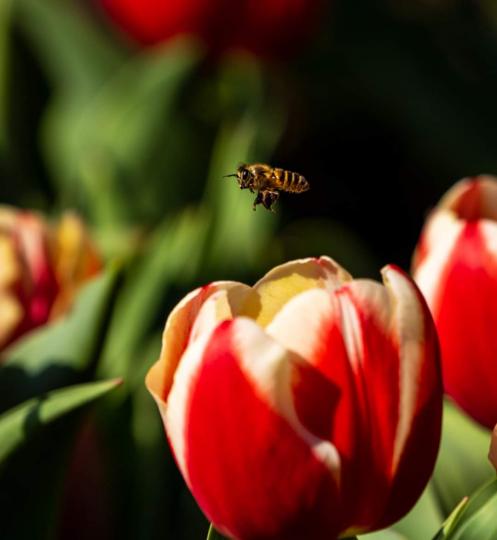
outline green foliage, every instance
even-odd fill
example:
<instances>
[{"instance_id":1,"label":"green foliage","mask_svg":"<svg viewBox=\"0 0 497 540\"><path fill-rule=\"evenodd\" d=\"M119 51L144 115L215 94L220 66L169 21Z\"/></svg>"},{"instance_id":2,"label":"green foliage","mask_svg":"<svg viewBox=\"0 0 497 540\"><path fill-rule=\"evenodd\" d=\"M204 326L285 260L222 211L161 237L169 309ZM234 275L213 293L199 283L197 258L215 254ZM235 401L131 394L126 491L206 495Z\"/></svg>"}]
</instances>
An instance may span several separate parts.
<instances>
[{"instance_id":1,"label":"green foliage","mask_svg":"<svg viewBox=\"0 0 497 540\"><path fill-rule=\"evenodd\" d=\"M92 281L82 290L70 313L51 325L35 330L23 339L17 342L4 352L0 375L0 402L2 410L21 401L58 387L91 378L102 347L110 314L110 310L116 290L119 272L116 267L110 267L108 271Z\"/></svg>"},{"instance_id":2,"label":"green foliage","mask_svg":"<svg viewBox=\"0 0 497 540\"><path fill-rule=\"evenodd\" d=\"M441 445L433 477L420 499L411 511L404 518L387 530L363 536L364 539L383 540L384 535L397 534L403 539L412 540L425 540L434 536L440 528L440 523L450 515L457 515L458 505L482 485L494 477L495 473L487 458L490 441L490 433L467 417L451 401L447 400L444 404L444 412ZM478 505L482 498L478 498L473 506Z\"/></svg>"},{"instance_id":3,"label":"green foliage","mask_svg":"<svg viewBox=\"0 0 497 540\"><path fill-rule=\"evenodd\" d=\"M41 2L34 0L16 0L15 4L17 19L48 75L58 90L71 95L85 96L97 91L109 74L119 66L124 57L116 43L106 38L94 24L89 13L77 6L75 2L60 0L48 0Z\"/></svg>"},{"instance_id":4,"label":"green foliage","mask_svg":"<svg viewBox=\"0 0 497 540\"><path fill-rule=\"evenodd\" d=\"M137 362L143 355L138 346L143 345L153 328L158 316L163 319L162 307L168 291L173 285L189 283L198 272L205 244L206 218L201 212L186 211L173 220L168 220L156 230L143 254L137 257L129 271L115 308L99 372L104 376L125 376L128 383L132 384L136 381L141 385L146 371L150 366L149 362Z\"/></svg>"},{"instance_id":5,"label":"green foliage","mask_svg":"<svg viewBox=\"0 0 497 540\"><path fill-rule=\"evenodd\" d=\"M439 533L435 536L434 540L492 540L497 537L497 480L494 479L483 486L468 499L464 499L449 517Z\"/></svg>"},{"instance_id":6,"label":"green foliage","mask_svg":"<svg viewBox=\"0 0 497 540\"><path fill-rule=\"evenodd\" d=\"M0 417L0 467L4 464L6 459L22 444L26 444L35 433L46 425L56 420L62 416L101 397L120 384L122 380L114 380L88 383L53 391L27 401L14 408L3 413Z\"/></svg>"},{"instance_id":7,"label":"green foliage","mask_svg":"<svg viewBox=\"0 0 497 540\"><path fill-rule=\"evenodd\" d=\"M490 432L476 424L459 409L450 402L446 402L444 409L444 416L441 447L433 479L433 486L441 508L445 517L465 497L469 496L481 485L494 476L495 472L487 459L490 442Z\"/></svg>"}]
</instances>

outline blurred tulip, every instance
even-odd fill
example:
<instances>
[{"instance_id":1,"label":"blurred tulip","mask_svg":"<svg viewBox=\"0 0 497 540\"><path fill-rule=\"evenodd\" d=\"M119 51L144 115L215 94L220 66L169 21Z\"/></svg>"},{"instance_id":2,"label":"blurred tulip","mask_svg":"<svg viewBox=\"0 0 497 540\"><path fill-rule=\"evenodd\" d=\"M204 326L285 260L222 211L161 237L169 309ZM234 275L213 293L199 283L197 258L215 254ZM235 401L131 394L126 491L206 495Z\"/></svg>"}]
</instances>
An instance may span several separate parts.
<instances>
[{"instance_id":1,"label":"blurred tulip","mask_svg":"<svg viewBox=\"0 0 497 540\"><path fill-rule=\"evenodd\" d=\"M59 294L53 307L52 313L53 317L67 310L71 303L75 293L79 286L91 277L99 273L102 267L102 262L99 254L91 240L81 219L75 214L71 212L66 212L57 224L54 231L53 246L53 256L56 274L60 288Z\"/></svg>"},{"instance_id":2,"label":"blurred tulip","mask_svg":"<svg viewBox=\"0 0 497 540\"><path fill-rule=\"evenodd\" d=\"M462 409L483 425L491 429L497 422L497 334L495 330L497 323L497 179L489 176L480 176L461 180L449 190L429 217L422 232L413 261L414 276L430 307L439 333L441 348L444 385L446 391Z\"/></svg>"},{"instance_id":3,"label":"blurred tulip","mask_svg":"<svg viewBox=\"0 0 497 540\"><path fill-rule=\"evenodd\" d=\"M202 510L220 532L235 538L329 539L379 529L396 521L412 507L422 491L432 471L439 444L442 394L436 333L428 309L414 283L400 270L390 265L383 269L384 285L368 280L353 280L346 271L329 258L295 260L272 270L252 288L237 282L216 282L188 294L170 314L164 331L161 357L148 373L146 383L158 405L178 466Z\"/></svg>"},{"instance_id":4,"label":"blurred tulip","mask_svg":"<svg viewBox=\"0 0 497 540\"><path fill-rule=\"evenodd\" d=\"M98 0L118 26L137 42L144 45L154 45L181 34L191 34L200 38L212 49L216 51L237 48L247 49L261 56L286 56L300 49L316 29L324 4L324 0L239 0L235 2L230 0Z\"/></svg>"},{"instance_id":5,"label":"blurred tulip","mask_svg":"<svg viewBox=\"0 0 497 540\"><path fill-rule=\"evenodd\" d=\"M82 224L76 216L69 214L63 217L57 226L53 227L40 216L35 213L2 206L0 210L0 350L26 332L43 324L67 310L78 286L100 270L101 264L95 249L92 245Z\"/></svg>"}]
</instances>

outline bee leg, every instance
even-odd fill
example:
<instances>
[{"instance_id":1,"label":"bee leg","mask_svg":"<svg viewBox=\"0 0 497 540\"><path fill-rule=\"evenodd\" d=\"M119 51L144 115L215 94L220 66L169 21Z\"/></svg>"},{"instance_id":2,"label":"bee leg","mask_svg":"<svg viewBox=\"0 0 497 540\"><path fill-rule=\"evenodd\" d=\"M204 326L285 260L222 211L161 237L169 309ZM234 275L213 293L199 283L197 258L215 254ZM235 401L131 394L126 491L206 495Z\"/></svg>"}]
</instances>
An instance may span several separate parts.
<instances>
[{"instance_id":1,"label":"bee leg","mask_svg":"<svg viewBox=\"0 0 497 540\"><path fill-rule=\"evenodd\" d=\"M253 209L255 212L257 204L264 204L264 193L259 191L253 203Z\"/></svg>"},{"instance_id":2,"label":"bee leg","mask_svg":"<svg viewBox=\"0 0 497 540\"><path fill-rule=\"evenodd\" d=\"M277 191L265 191L263 195L263 199L262 202L266 209L271 210L269 211L275 212L273 206L277 201L279 197L279 192Z\"/></svg>"}]
</instances>

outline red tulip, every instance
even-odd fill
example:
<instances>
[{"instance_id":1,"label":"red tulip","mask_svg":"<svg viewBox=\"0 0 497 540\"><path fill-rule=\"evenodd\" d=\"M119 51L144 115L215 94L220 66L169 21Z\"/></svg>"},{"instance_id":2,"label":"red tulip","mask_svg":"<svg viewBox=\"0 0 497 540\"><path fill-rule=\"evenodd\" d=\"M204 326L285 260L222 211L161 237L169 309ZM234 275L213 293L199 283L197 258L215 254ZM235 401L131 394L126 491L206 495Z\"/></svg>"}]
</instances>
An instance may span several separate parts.
<instances>
[{"instance_id":1,"label":"red tulip","mask_svg":"<svg viewBox=\"0 0 497 540\"><path fill-rule=\"evenodd\" d=\"M497 179L487 176L480 176L470 179L464 179L451 188L432 213L423 230L414 259L414 276L430 307L438 330L441 346L444 384L446 391L462 409L483 425L492 428L497 422L497 334L495 330L497 323Z\"/></svg>"},{"instance_id":2,"label":"red tulip","mask_svg":"<svg viewBox=\"0 0 497 540\"><path fill-rule=\"evenodd\" d=\"M221 532L234 538L329 539L379 529L396 521L412 507L430 477L438 448L441 422L441 385L436 334L430 314L415 284L400 269L388 265L383 271L384 285L368 280L356 280L329 258L293 261L272 270L252 288L236 282L217 282L192 292L175 307L165 326L161 356L149 372L146 382L159 407L177 464L202 510Z\"/></svg>"},{"instance_id":3,"label":"red tulip","mask_svg":"<svg viewBox=\"0 0 497 540\"><path fill-rule=\"evenodd\" d=\"M69 213L63 217L57 226L52 226L36 213L0 206L0 350L28 331L41 325L68 309L77 287L100 269L100 261L79 219Z\"/></svg>"},{"instance_id":4,"label":"red tulip","mask_svg":"<svg viewBox=\"0 0 497 540\"><path fill-rule=\"evenodd\" d=\"M217 51L235 48L247 49L259 55L268 56L286 56L290 53L300 50L317 26L324 2L323 0L127 0L98 0L112 18L132 39L144 45L151 45L159 43L181 34L192 34L200 38L212 49Z\"/></svg>"}]
</instances>

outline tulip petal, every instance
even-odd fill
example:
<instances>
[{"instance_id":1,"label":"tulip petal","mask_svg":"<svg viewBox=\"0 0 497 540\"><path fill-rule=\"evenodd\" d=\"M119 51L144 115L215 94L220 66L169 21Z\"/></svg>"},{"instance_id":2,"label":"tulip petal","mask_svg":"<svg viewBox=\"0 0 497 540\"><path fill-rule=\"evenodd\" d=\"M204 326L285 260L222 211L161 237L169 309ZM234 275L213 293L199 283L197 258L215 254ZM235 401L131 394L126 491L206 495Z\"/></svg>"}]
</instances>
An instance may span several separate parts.
<instances>
[{"instance_id":1,"label":"tulip petal","mask_svg":"<svg viewBox=\"0 0 497 540\"><path fill-rule=\"evenodd\" d=\"M386 473L390 486L389 498L379 525L385 526L399 519L414 503L426 484L435 461L441 426L442 393L437 340L429 311L420 293L410 278L395 266L387 266L382 272L386 288L364 280L358 280L345 287L349 292L349 297L356 308L360 320L363 352L359 362L360 368L358 384L362 383L366 399L375 458ZM435 443L421 448L416 444L423 436Z\"/></svg>"},{"instance_id":2,"label":"tulip petal","mask_svg":"<svg viewBox=\"0 0 497 540\"><path fill-rule=\"evenodd\" d=\"M452 213L435 211L429 219L418 244L413 260L414 277L424 296L429 305L433 306L435 302L439 283L443 276L450 256L456 245L463 229L463 223L456 218Z\"/></svg>"},{"instance_id":3,"label":"tulip petal","mask_svg":"<svg viewBox=\"0 0 497 540\"><path fill-rule=\"evenodd\" d=\"M239 306L251 292L251 288L238 282L219 281L195 290L188 294L173 310L169 316L162 337L162 348L160 358L152 367L147 376L146 383L156 400L166 400L172 384L175 371L182 355L192 337L196 338L200 333L209 331L222 320L232 318L234 312L239 311ZM218 291L225 291L227 300L224 301L218 296L213 304L208 305L203 311L197 322L197 318L205 302Z\"/></svg>"},{"instance_id":4,"label":"tulip petal","mask_svg":"<svg viewBox=\"0 0 497 540\"><path fill-rule=\"evenodd\" d=\"M458 219L466 221L485 220L497 221L497 184L496 177L485 175L481 175L475 177L465 178L456 183L444 196L437 207L437 211L441 211L446 210L454 213Z\"/></svg>"},{"instance_id":5,"label":"tulip petal","mask_svg":"<svg viewBox=\"0 0 497 540\"><path fill-rule=\"evenodd\" d=\"M51 317L55 317L65 312L69 309L77 290L84 282L98 274L102 269L102 260L95 246L94 246L83 222L74 212L66 212L59 221L53 235L53 254L57 279L60 286L60 292L51 311Z\"/></svg>"},{"instance_id":6,"label":"tulip petal","mask_svg":"<svg viewBox=\"0 0 497 540\"><path fill-rule=\"evenodd\" d=\"M337 390L313 368L265 334L257 324L245 317L221 323L210 335L204 333L188 347L179 364L167 404L163 403L161 409L170 441L180 468L202 509L221 532L240 538L301 538L307 535L314 538L333 537L333 531L338 534L342 517L339 512L330 512L330 503L336 501L340 470L340 460L335 446L308 431L298 417L294 403L306 401L308 411L314 406L314 414L322 414L326 409L330 423L334 406L326 407L326 400L332 400Z\"/></svg>"},{"instance_id":7,"label":"tulip petal","mask_svg":"<svg viewBox=\"0 0 497 540\"><path fill-rule=\"evenodd\" d=\"M437 444L431 445L427 450L417 449L417 456L426 466L427 475L420 473L414 463L412 440L419 440L421 429L432 435L435 442L439 437L441 414L441 388L436 339L428 310L415 285L404 273L394 267L387 267L383 272L386 287L369 280L355 280L332 292L316 289L304 292L291 299L277 314L267 328L267 333L291 350L305 358L341 390L336 402L333 424L328 426L327 434L336 446L342 458L342 491L345 511L352 509L345 521L355 524L348 532L359 532L362 527L391 523L409 508L424 486L435 459ZM405 476L408 471L416 471L417 478L408 480L411 485L409 497L399 497L399 503L391 495L399 475ZM315 421L300 413L303 422L316 433ZM426 418L422 412L426 409L431 416ZM324 426L319 426L320 433L324 435Z\"/></svg>"},{"instance_id":8,"label":"tulip petal","mask_svg":"<svg viewBox=\"0 0 497 540\"><path fill-rule=\"evenodd\" d=\"M495 377L495 356L493 352L497 346L497 339L494 329L497 323L495 307L497 300L497 178L489 176L478 176L464 179L454 185L442 199L425 228L420 241L425 256L420 260L415 256L414 263L415 278L431 309L439 332L442 353L445 391L472 417L490 429L497 420L497 381ZM453 221L447 235L436 233L436 223Z\"/></svg>"},{"instance_id":9,"label":"tulip petal","mask_svg":"<svg viewBox=\"0 0 497 540\"><path fill-rule=\"evenodd\" d=\"M495 351L497 347L496 321L497 289L497 223L478 221L466 223L450 255L447 259L445 271L437 283L437 294L430 304L438 328L443 356L443 366L445 389L464 410L483 425L492 428L497 421L497 380L495 376ZM481 389L482 380L485 382L485 390ZM420 282L422 290L424 283Z\"/></svg>"},{"instance_id":10,"label":"tulip petal","mask_svg":"<svg viewBox=\"0 0 497 540\"><path fill-rule=\"evenodd\" d=\"M260 326L265 327L289 299L303 291L315 288L321 288L333 290L341 286L343 282L353 279L341 266L328 257L320 257L297 260L278 266L265 275L262 279L255 284L254 289L258 294L258 298L253 298L244 307L240 314L247 316L257 321Z\"/></svg>"}]
</instances>

